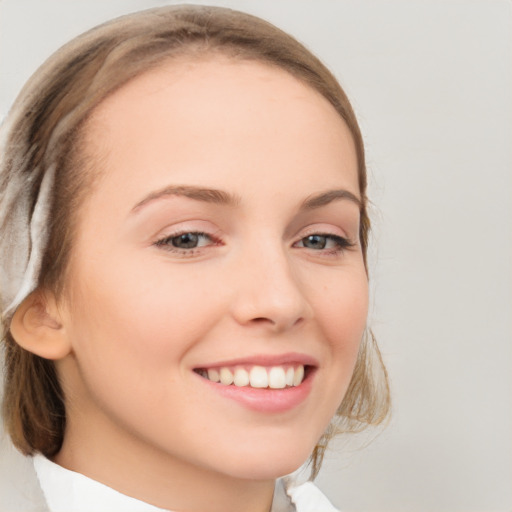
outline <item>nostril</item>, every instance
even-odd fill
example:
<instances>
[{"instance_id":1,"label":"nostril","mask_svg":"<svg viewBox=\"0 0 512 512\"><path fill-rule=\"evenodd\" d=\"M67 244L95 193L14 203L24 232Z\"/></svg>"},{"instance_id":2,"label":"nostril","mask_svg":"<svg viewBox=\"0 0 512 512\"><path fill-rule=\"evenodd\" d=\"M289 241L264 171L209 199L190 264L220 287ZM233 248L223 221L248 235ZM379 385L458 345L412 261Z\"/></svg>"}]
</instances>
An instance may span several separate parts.
<instances>
[{"instance_id":1,"label":"nostril","mask_svg":"<svg viewBox=\"0 0 512 512\"><path fill-rule=\"evenodd\" d=\"M273 324L276 322L268 318L262 317L258 317L253 319L253 322L258 323L262 323L269 322Z\"/></svg>"},{"instance_id":2,"label":"nostril","mask_svg":"<svg viewBox=\"0 0 512 512\"><path fill-rule=\"evenodd\" d=\"M279 329L279 330L291 328L296 326L300 324L304 321L303 317L296 318L294 321L289 322L283 321L277 318L275 319L267 317L256 317L251 320L251 324L254 326L258 325L271 327L274 329Z\"/></svg>"}]
</instances>

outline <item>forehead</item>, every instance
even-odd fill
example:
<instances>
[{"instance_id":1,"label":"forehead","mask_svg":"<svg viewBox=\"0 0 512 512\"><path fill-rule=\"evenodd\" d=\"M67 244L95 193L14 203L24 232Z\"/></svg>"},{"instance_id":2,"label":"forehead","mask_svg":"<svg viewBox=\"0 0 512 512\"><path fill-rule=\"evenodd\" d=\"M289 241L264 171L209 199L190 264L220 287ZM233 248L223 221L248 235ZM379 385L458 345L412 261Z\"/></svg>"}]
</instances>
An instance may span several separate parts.
<instances>
[{"instance_id":1,"label":"forehead","mask_svg":"<svg viewBox=\"0 0 512 512\"><path fill-rule=\"evenodd\" d=\"M123 165L126 179L129 173L127 167L136 168L150 180L148 165L152 167L151 172L156 175L155 167L163 170L188 169L186 182L193 183L196 176L214 187L216 179L225 180L222 170L243 172L258 169L260 176L274 182L281 176L290 179L284 169L295 169L295 179L301 179L301 169L332 170L347 179L354 193L358 193L357 180L357 163L353 141L349 129L334 108L321 94L283 70L265 63L215 56L202 59L169 61L135 78L105 100L95 109L87 125L88 139L92 154L102 152L109 172ZM186 178L178 175L178 181Z\"/></svg>"}]
</instances>

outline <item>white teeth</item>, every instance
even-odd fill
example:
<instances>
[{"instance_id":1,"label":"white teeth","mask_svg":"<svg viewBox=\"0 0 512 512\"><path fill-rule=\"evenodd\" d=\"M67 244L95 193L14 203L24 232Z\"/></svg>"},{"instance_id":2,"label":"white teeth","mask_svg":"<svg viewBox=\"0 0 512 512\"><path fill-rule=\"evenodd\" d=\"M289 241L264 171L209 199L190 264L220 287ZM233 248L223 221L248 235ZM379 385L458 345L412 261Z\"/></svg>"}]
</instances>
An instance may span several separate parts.
<instances>
[{"instance_id":1,"label":"white teeth","mask_svg":"<svg viewBox=\"0 0 512 512\"><path fill-rule=\"evenodd\" d=\"M295 369L294 376L293 384L294 386L298 386L302 381L304 377L304 366L300 365Z\"/></svg>"},{"instance_id":2,"label":"white teeth","mask_svg":"<svg viewBox=\"0 0 512 512\"><path fill-rule=\"evenodd\" d=\"M265 368L260 366L254 366L250 372L250 383L251 387L258 388L264 388L268 387L268 376L267 372Z\"/></svg>"},{"instance_id":3,"label":"white teeth","mask_svg":"<svg viewBox=\"0 0 512 512\"><path fill-rule=\"evenodd\" d=\"M229 385L233 383L234 377L230 370L227 368L221 368L220 373L220 380L221 384L225 385Z\"/></svg>"},{"instance_id":4,"label":"white teeth","mask_svg":"<svg viewBox=\"0 0 512 512\"><path fill-rule=\"evenodd\" d=\"M295 368L291 366L285 368L282 366L276 366L268 368L255 365L249 371L242 367L231 368L225 367L198 371L200 375L213 382L220 383L227 386L233 384L238 387L242 387L249 386L255 388L261 388L282 389L286 387L294 387L300 385L304 378L304 365L299 365Z\"/></svg>"},{"instance_id":5,"label":"white teeth","mask_svg":"<svg viewBox=\"0 0 512 512\"><path fill-rule=\"evenodd\" d=\"M215 369L208 369L207 373L209 381L218 382L220 381L220 377L219 372Z\"/></svg>"},{"instance_id":6,"label":"white teeth","mask_svg":"<svg viewBox=\"0 0 512 512\"><path fill-rule=\"evenodd\" d=\"M286 385L285 370L281 367L272 367L268 375L268 379L269 387L275 389L283 389Z\"/></svg>"},{"instance_id":7,"label":"white teeth","mask_svg":"<svg viewBox=\"0 0 512 512\"><path fill-rule=\"evenodd\" d=\"M241 387L246 386L248 385L250 381L249 374L245 369L241 368L237 368L235 371L234 378L234 384L237 386Z\"/></svg>"},{"instance_id":8,"label":"white teeth","mask_svg":"<svg viewBox=\"0 0 512 512\"><path fill-rule=\"evenodd\" d=\"M287 387L288 386L293 386L294 376L294 372L295 374L293 367L289 367L286 372L286 376L285 378Z\"/></svg>"}]
</instances>

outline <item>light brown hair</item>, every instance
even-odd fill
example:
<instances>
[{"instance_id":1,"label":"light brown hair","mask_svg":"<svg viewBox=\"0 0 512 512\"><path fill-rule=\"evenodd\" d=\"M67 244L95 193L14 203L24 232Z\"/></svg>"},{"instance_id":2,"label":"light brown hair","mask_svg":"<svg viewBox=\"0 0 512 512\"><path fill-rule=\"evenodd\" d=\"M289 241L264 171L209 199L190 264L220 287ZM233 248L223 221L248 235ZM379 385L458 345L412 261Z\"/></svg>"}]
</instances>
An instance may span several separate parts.
<instances>
[{"instance_id":1,"label":"light brown hair","mask_svg":"<svg viewBox=\"0 0 512 512\"><path fill-rule=\"evenodd\" d=\"M30 187L35 202L43 173L53 165L57 171L53 193L48 239L37 286L60 294L65 283L66 270L80 207L95 177L84 148L87 118L99 103L134 77L176 57L199 58L220 53L233 59L254 60L285 70L302 82L319 92L329 101L350 129L357 151L359 191L362 199L360 237L365 266L370 225L367 210L367 179L362 137L351 105L337 81L323 64L295 39L261 19L239 12L217 7L171 6L141 12L119 18L98 27L73 40L53 55L31 78L18 97L8 118L9 130L0 176L0 194L15 171L31 174ZM64 398L53 362L39 357L21 348L9 332L10 318L3 318L5 362L4 423L15 445L25 454L42 453L49 457L58 452L62 443L66 422ZM370 424L378 424L387 416L389 409L389 393L386 372L373 336L368 332L362 341L354 373L346 395L333 421L311 455L312 477L317 475L328 440L336 433L360 431Z\"/></svg>"}]
</instances>

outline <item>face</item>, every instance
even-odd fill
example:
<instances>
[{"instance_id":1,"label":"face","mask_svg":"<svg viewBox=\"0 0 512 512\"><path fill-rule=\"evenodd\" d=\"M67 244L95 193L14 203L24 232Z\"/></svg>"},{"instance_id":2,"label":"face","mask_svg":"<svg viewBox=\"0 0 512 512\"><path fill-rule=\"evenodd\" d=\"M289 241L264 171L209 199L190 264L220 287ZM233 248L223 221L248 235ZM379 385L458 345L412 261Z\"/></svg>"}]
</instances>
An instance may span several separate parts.
<instances>
[{"instance_id":1,"label":"face","mask_svg":"<svg viewBox=\"0 0 512 512\"><path fill-rule=\"evenodd\" d=\"M131 81L97 108L87 126L89 150L101 170L101 177L82 207L69 272L62 320L72 351L58 366L67 396L68 429L63 450L101 453L105 460L121 460L128 447L140 456L138 464L161 462L206 470L219 474L252 479L271 479L292 471L305 461L341 402L351 377L367 315L367 280L359 239L359 196L355 150L348 128L325 98L283 71L253 62L239 62L218 58L192 63L168 63Z\"/></svg>"}]
</instances>

